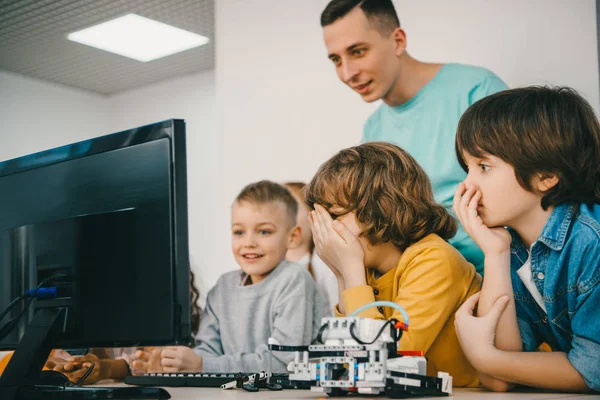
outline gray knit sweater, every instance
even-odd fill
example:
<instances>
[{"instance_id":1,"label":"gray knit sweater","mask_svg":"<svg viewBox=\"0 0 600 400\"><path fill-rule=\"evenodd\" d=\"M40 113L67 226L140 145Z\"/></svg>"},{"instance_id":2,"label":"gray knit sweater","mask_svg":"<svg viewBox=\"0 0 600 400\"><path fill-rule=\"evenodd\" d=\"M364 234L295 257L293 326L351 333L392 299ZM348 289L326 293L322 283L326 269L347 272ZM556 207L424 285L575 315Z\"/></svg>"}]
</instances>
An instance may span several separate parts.
<instances>
[{"instance_id":1,"label":"gray knit sweater","mask_svg":"<svg viewBox=\"0 0 600 400\"><path fill-rule=\"evenodd\" d=\"M246 274L240 271L232 271L221 276L215 286L208 294L197 338L198 344L194 351L203 357L203 372L259 372L267 369L269 352L267 345L268 338L273 337L282 345L307 345L315 340L319 329L323 307L323 303L313 279L304 267L284 261L261 282L247 286L241 286ZM293 360L293 353L273 352L272 372L286 372L287 364Z\"/></svg>"}]
</instances>

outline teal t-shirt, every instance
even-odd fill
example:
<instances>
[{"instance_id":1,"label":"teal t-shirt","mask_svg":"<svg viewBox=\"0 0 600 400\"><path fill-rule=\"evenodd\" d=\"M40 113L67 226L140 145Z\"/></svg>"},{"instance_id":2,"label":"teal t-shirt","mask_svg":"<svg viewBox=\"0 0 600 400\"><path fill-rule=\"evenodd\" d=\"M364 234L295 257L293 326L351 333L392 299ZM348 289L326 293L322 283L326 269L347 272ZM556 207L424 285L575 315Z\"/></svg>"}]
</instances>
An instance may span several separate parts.
<instances>
[{"instance_id":1,"label":"teal t-shirt","mask_svg":"<svg viewBox=\"0 0 600 400\"><path fill-rule=\"evenodd\" d=\"M465 179L466 174L459 165L455 152L455 137L458 121L465 110L476 101L490 94L507 89L506 84L492 72L484 68L458 64L444 64L438 72L412 99L397 107L393 107L383 104L370 116L364 127L363 142L384 141L396 144L411 154L426 172L432 184L435 200L452 212L453 195L459 183ZM458 223L459 229L455 237L449 242L458 249L469 262L473 263L479 273L483 273L483 254Z\"/></svg>"}]
</instances>

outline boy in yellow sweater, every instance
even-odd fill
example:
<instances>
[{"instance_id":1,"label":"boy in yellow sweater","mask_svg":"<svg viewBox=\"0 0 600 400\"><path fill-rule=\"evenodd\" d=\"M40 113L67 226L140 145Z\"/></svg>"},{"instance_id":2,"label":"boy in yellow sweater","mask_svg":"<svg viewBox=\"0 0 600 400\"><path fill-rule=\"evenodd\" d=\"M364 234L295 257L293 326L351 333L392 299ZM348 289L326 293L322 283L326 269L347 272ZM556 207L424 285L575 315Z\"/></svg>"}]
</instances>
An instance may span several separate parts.
<instances>
[{"instance_id":1,"label":"boy in yellow sweater","mask_svg":"<svg viewBox=\"0 0 600 400\"><path fill-rule=\"evenodd\" d=\"M434 202L430 182L423 170L407 152L392 144L380 142L371 142L343 150L322 165L305 190L307 201L315 209L311 213L311 223L317 253L337 277L340 303L334 309L337 316L343 316L368 303L384 300L394 302L402 306L410 317L410 329L402 335L399 345L399 350L423 350L428 360L427 375L436 375L438 371L449 372L453 377L455 386L479 386L476 373L461 350L454 327L454 313L467 298L480 290L481 278L459 252L446 241L457 232L457 224L444 208ZM403 319L399 311L381 307L362 311L359 316L377 319Z\"/></svg>"}]
</instances>

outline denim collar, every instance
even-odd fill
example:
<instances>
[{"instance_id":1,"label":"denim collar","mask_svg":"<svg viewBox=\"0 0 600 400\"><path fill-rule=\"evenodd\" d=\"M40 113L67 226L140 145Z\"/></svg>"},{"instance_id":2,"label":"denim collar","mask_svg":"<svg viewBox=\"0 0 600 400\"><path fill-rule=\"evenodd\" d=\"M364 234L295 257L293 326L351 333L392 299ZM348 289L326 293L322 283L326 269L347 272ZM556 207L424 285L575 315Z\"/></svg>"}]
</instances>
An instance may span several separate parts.
<instances>
[{"instance_id":1,"label":"denim collar","mask_svg":"<svg viewBox=\"0 0 600 400\"><path fill-rule=\"evenodd\" d=\"M575 206L568 204L560 204L554 208L540 235L537 240L552 249L552 250L559 251L563 248L570 225L575 213ZM526 250L526 249L518 234L511 228L507 228L513 239L511 247L513 253L517 254L518 250Z\"/></svg>"},{"instance_id":2,"label":"denim collar","mask_svg":"<svg viewBox=\"0 0 600 400\"><path fill-rule=\"evenodd\" d=\"M550 216L538 240L553 250L559 251L563 248L570 225L575 213L575 206L568 204L560 204L555 207Z\"/></svg>"}]
</instances>

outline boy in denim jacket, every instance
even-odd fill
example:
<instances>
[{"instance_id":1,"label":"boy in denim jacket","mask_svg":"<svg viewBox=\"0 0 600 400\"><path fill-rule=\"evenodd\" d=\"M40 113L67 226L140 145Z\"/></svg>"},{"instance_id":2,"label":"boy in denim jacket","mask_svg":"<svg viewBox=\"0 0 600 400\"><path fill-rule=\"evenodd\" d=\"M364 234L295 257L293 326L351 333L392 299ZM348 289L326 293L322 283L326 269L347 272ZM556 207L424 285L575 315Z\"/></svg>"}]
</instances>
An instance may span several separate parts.
<instances>
[{"instance_id":1,"label":"boy in denim jacket","mask_svg":"<svg viewBox=\"0 0 600 400\"><path fill-rule=\"evenodd\" d=\"M466 356L477 370L482 383L491 390L507 391L517 384L547 389L578 392L600 389L600 125L591 106L571 88L528 87L500 92L478 101L465 112L459 123L456 141L456 153L468 176L455 192L454 209L465 229L483 251L485 275L482 291L468 299L456 314L456 330ZM551 348L551 352L536 351L543 344Z\"/></svg>"}]
</instances>

